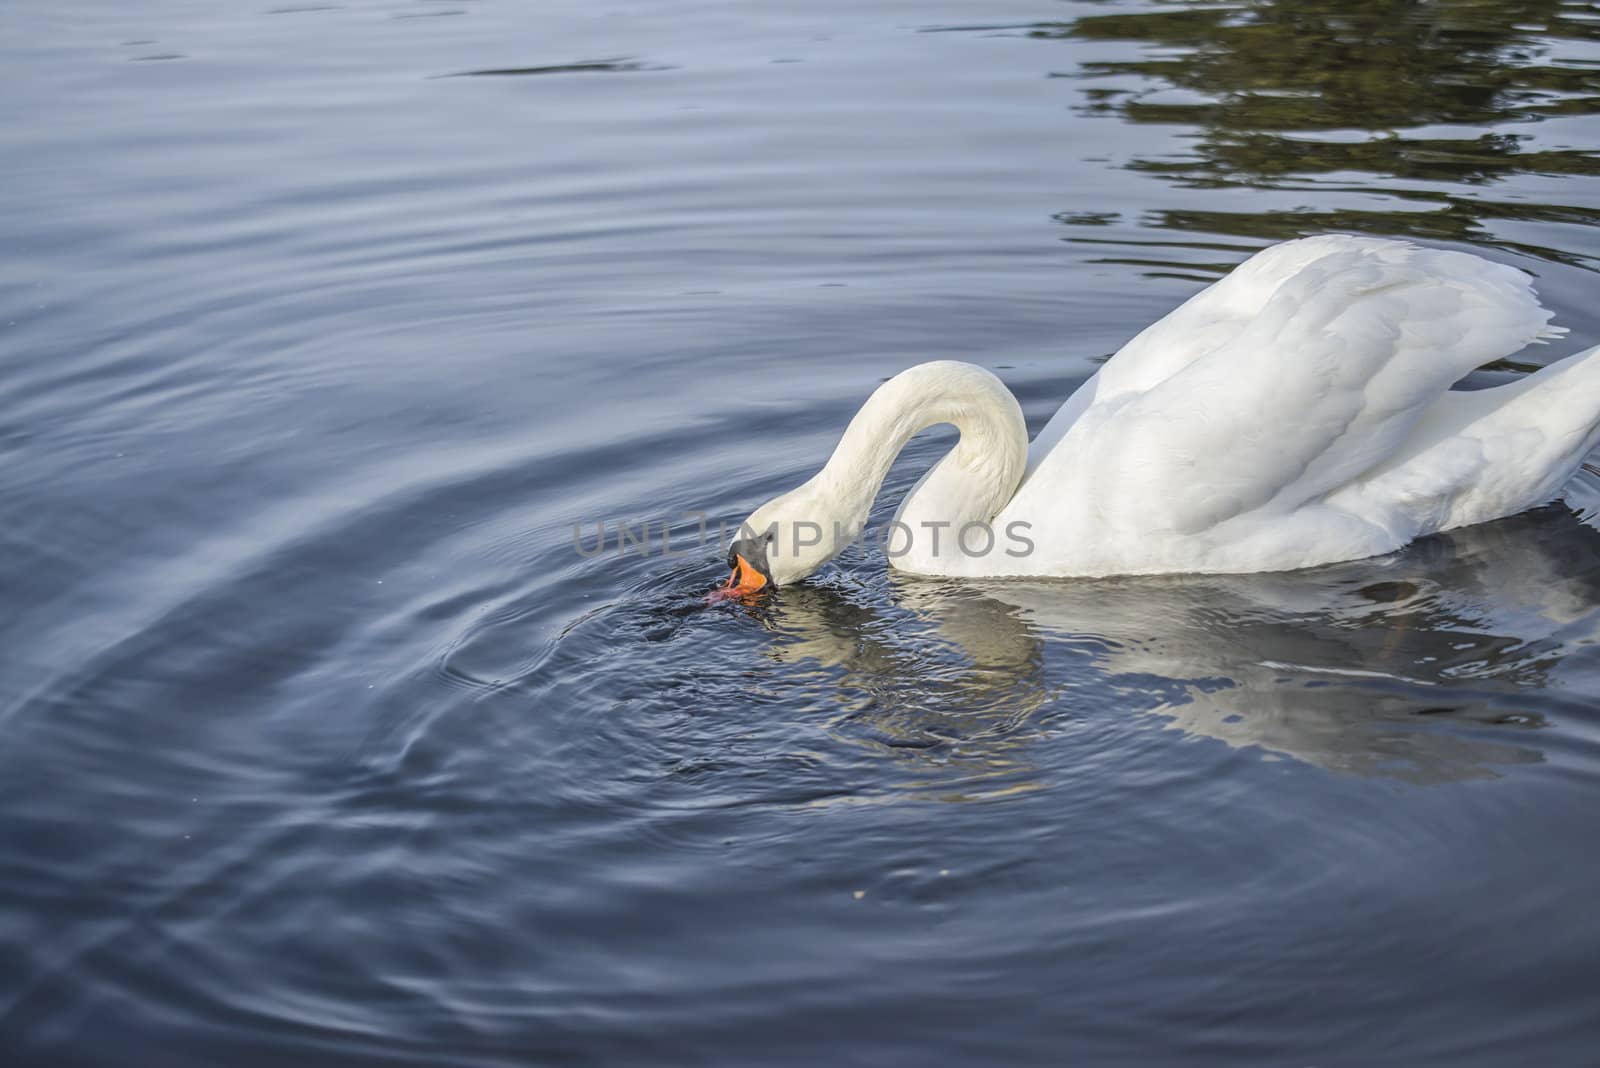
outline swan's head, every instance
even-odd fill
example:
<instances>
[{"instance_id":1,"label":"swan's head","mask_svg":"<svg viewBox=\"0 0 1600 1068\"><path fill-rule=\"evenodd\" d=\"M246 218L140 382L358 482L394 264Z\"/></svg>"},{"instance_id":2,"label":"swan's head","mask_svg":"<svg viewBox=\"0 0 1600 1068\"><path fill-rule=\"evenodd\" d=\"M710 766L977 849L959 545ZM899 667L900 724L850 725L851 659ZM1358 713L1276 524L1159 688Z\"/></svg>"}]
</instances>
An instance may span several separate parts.
<instances>
[{"instance_id":1,"label":"swan's head","mask_svg":"<svg viewBox=\"0 0 1600 1068\"><path fill-rule=\"evenodd\" d=\"M802 580L838 554L856 535L833 510L824 506L824 497L809 483L762 505L742 523L726 559L733 572L726 589L746 594L770 586L785 586Z\"/></svg>"}]
</instances>

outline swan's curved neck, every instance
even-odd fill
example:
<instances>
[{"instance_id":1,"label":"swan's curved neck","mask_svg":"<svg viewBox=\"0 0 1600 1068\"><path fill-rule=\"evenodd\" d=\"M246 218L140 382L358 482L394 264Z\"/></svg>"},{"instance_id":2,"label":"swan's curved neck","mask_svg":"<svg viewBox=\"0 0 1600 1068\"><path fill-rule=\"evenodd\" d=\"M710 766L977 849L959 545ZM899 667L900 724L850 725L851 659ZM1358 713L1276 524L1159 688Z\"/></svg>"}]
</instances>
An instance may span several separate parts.
<instances>
[{"instance_id":1,"label":"swan's curved neck","mask_svg":"<svg viewBox=\"0 0 1600 1068\"><path fill-rule=\"evenodd\" d=\"M1027 431L1018 402L995 375L971 364L939 360L910 368L881 385L853 418L824 468L812 481L813 488L826 498L851 539L864 528L870 507L897 455L913 435L932 425L953 424L961 434L958 444L909 492L896 515L896 522L914 528L927 522L955 526L991 520L1012 497L1026 469ZM953 543L954 532L946 535L945 544Z\"/></svg>"}]
</instances>

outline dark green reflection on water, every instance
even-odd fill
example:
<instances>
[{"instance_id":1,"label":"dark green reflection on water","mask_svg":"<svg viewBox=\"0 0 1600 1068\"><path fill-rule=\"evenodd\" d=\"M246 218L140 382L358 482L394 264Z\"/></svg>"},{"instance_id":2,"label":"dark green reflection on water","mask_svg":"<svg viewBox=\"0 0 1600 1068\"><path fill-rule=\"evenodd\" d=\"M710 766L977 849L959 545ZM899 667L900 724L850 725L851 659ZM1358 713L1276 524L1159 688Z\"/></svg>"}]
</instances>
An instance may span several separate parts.
<instances>
[{"instance_id":1,"label":"dark green reflection on water","mask_svg":"<svg viewBox=\"0 0 1600 1068\"><path fill-rule=\"evenodd\" d=\"M1392 210L1308 208L1273 212L1171 211L1154 213L1153 225L1274 240L1330 229L1518 246L1495 240L1480 224L1489 218L1594 225L1600 214L1595 207L1489 199L1483 192L1512 175L1592 176L1600 173L1595 141L1533 145L1532 131L1541 120L1600 114L1600 6L1552 1L1522 3L1288 0L1243 4L1191 4L1159 11L1117 12L1031 28L1032 37L1104 42L1141 42L1147 46L1138 58L1085 62L1076 73L1093 81L1123 81L1128 87L1091 86L1086 109L1135 123L1194 126L1193 149L1169 158L1134 158L1126 166L1192 187L1307 189L1322 193L1371 192L1370 179L1383 178L1382 194L1407 202ZM1578 265L1594 266L1591 257L1539 248L1526 251Z\"/></svg>"}]
</instances>

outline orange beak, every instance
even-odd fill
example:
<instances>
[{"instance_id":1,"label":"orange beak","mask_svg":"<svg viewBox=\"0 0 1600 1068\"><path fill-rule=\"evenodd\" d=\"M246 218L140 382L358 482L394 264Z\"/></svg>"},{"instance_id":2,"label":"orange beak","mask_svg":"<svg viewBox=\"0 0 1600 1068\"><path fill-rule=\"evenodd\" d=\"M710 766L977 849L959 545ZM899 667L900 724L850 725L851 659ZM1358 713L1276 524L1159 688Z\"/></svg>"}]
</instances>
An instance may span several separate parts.
<instances>
[{"instance_id":1,"label":"orange beak","mask_svg":"<svg viewBox=\"0 0 1600 1068\"><path fill-rule=\"evenodd\" d=\"M766 587L768 583L764 575L740 554L734 554L735 566L728 580L720 589L726 597L752 594Z\"/></svg>"}]
</instances>

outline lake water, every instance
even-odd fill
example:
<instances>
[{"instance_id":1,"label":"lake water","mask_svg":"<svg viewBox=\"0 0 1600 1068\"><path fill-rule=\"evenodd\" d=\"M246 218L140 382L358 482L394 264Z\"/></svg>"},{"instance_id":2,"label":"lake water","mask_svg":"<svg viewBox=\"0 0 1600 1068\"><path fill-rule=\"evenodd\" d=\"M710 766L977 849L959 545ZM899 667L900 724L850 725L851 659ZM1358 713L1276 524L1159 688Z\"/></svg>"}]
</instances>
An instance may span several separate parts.
<instances>
[{"instance_id":1,"label":"lake water","mask_svg":"<svg viewBox=\"0 0 1600 1068\"><path fill-rule=\"evenodd\" d=\"M964 358L995 370L1019 396L1033 429L1126 338L1267 242L1328 229L1410 237L1523 267L1572 336L1473 376L1496 383L1600 339L1600 6L1589 3L821 1L307 0L15 0L0 11L0 1044L7 1065L1584 1065L1600 1040L1600 475L1581 473L1564 502L1380 558L1296 575L975 585L906 580L867 550L755 607L703 600L726 570L688 512L731 521L810 474L876 382L926 358ZM894 468L879 518L952 439L928 434ZM651 552L615 550L620 521L652 523Z\"/></svg>"}]
</instances>

